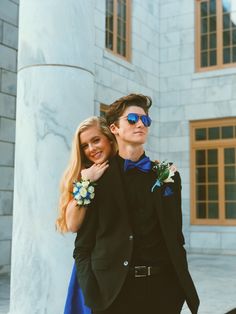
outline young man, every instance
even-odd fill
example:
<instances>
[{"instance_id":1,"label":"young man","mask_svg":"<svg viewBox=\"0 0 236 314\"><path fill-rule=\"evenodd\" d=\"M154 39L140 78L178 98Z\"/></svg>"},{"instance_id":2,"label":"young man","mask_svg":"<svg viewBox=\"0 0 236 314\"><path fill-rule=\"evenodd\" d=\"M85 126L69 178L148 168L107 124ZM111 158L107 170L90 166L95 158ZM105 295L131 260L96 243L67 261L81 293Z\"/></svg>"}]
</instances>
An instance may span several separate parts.
<instances>
[{"instance_id":1,"label":"young man","mask_svg":"<svg viewBox=\"0 0 236 314\"><path fill-rule=\"evenodd\" d=\"M88 209L86 218L76 238L74 255L77 268L78 279L83 291L86 303L92 310L93 314L157 314L179 314L185 299L192 313L197 313L199 301L196 291L188 270L182 230L181 197L181 186L179 173L175 172L174 182L152 189L157 179L156 173L152 170L153 164L145 155L143 145L146 141L151 120L147 113L152 102L148 96L131 94L116 101L111 105L107 114L107 122L118 143L119 153L110 160L110 165L102 177L97 183L94 201Z\"/></svg>"}]
</instances>

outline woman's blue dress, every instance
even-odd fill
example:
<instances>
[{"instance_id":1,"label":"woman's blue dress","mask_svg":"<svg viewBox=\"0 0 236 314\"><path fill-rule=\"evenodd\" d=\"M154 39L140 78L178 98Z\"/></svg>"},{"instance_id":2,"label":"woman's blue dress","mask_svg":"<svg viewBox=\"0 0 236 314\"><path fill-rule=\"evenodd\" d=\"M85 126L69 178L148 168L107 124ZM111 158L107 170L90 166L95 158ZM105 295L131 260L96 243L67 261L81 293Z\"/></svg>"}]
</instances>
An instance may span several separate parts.
<instances>
[{"instance_id":1,"label":"woman's blue dress","mask_svg":"<svg viewBox=\"0 0 236 314\"><path fill-rule=\"evenodd\" d=\"M64 311L64 314L90 314L92 313L90 308L89 308L85 305L84 300L83 294L78 282L76 274L76 270L75 263L74 264L70 280L68 290Z\"/></svg>"}]
</instances>

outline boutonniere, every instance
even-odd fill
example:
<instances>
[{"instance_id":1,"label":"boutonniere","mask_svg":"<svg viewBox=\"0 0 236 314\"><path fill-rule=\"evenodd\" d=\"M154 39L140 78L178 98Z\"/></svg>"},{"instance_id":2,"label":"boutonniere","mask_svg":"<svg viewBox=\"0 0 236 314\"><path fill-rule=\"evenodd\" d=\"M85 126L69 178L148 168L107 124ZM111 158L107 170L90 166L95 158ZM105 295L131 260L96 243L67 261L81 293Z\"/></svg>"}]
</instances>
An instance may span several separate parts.
<instances>
[{"instance_id":1,"label":"boutonniere","mask_svg":"<svg viewBox=\"0 0 236 314\"><path fill-rule=\"evenodd\" d=\"M152 169L156 174L157 176L156 181L152 187L151 192L153 192L154 191L156 187L162 187L160 186L164 183L174 182L174 180L172 178L177 170L177 169L172 163L165 161L160 162L156 161Z\"/></svg>"}]
</instances>

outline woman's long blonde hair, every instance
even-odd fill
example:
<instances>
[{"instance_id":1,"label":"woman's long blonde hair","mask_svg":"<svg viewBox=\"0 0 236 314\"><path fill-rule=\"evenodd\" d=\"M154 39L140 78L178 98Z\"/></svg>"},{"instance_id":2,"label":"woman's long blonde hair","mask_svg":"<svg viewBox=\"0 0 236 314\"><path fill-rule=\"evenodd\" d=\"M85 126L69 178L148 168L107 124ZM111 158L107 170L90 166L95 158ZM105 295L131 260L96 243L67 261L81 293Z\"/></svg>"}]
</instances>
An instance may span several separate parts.
<instances>
[{"instance_id":1,"label":"woman's long blonde hair","mask_svg":"<svg viewBox=\"0 0 236 314\"><path fill-rule=\"evenodd\" d=\"M56 223L56 229L63 233L68 232L66 221L66 209L68 204L73 197L72 195L73 185L73 181L80 179L80 174L86 163L90 161L85 159L86 158L80 146L80 134L86 130L91 127L96 126L100 129L101 133L105 135L109 140L111 144L112 151L112 155L116 154L117 148L116 141L114 137L106 123L105 119L101 117L90 117L82 122L78 127L75 133L72 143L71 154L69 162L67 167L61 179L60 184L59 210L59 214Z\"/></svg>"}]
</instances>

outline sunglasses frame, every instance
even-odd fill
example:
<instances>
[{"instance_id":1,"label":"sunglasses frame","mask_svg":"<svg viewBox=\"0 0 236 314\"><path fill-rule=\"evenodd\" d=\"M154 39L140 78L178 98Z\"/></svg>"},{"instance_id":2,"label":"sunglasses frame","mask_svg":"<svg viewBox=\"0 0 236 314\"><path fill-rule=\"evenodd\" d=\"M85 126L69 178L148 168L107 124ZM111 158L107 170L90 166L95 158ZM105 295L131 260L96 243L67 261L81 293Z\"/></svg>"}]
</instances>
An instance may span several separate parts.
<instances>
[{"instance_id":1,"label":"sunglasses frame","mask_svg":"<svg viewBox=\"0 0 236 314\"><path fill-rule=\"evenodd\" d=\"M142 115L135 113L130 113L124 118L127 118L127 120L130 125L133 125L136 124L140 119L145 127L150 127L152 121L150 117L147 115ZM132 114L132 118L130 117Z\"/></svg>"}]
</instances>

